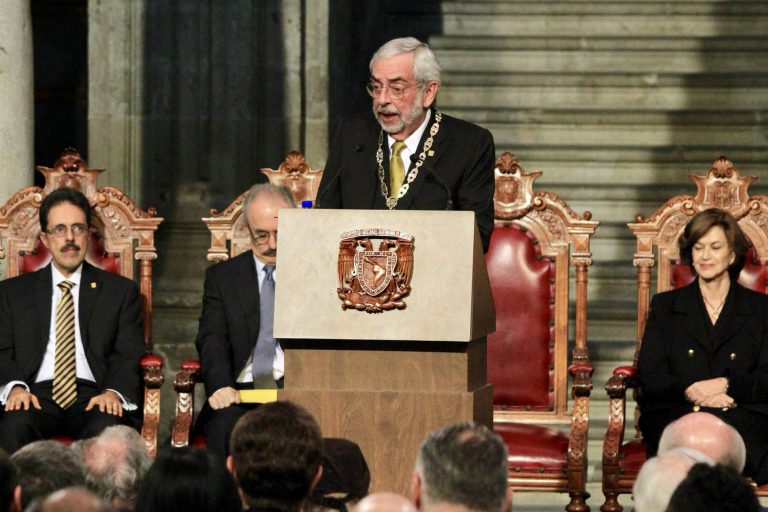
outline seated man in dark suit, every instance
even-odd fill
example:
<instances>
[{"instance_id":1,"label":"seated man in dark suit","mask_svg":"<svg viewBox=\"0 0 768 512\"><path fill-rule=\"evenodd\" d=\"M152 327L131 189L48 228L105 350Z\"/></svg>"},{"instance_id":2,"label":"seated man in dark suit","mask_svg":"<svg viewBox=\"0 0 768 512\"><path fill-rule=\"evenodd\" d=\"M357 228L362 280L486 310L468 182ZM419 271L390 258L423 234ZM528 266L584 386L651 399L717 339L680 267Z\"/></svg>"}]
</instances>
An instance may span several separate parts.
<instances>
[{"instance_id":1,"label":"seated man in dark suit","mask_svg":"<svg viewBox=\"0 0 768 512\"><path fill-rule=\"evenodd\" d=\"M95 268L85 261L90 235L90 205L83 193L67 188L60 188L50 193L42 203L39 212L42 242L52 255L52 263L40 270L0 282L0 401L5 407L0 416L0 445L10 454L31 441L60 434L81 438L94 436L108 426L125 422L123 411L136 409L141 396L141 381L139 361L144 352L139 292L134 281Z\"/></svg>"},{"instance_id":2,"label":"seated man in dark suit","mask_svg":"<svg viewBox=\"0 0 768 512\"><path fill-rule=\"evenodd\" d=\"M317 197L317 207L354 209L457 210L474 211L484 250L487 251L494 220L494 181L495 149L492 135L488 130L471 123L440 113L436 105L441 69L432 51L427 45L412 37L390 40L373 55L370 64L371 77L366 89L372 97L373 113L345 120L338 129L330 149Z\"/></svg>"},{"instance_id":3,"label":"seated man in dark suit","mask_svg":"<svg viewBox=\"0 0 768 512\"><path fill-rule=\"evenodd\" d=\"M287 188L258 183L251 188L244 201L243 210L249 229L253 249L209 268L206 273L202 311L196 343L201 365L201 372L208 399L201 412L196 429L206 431L208 448L223 460L226 456L229 436L238 418L254 406L240 403L239 389L281 387L283 378L283 352L272 336L276 272L278 209L293 207L293 199Z\"/></svg>"}]
</instances>

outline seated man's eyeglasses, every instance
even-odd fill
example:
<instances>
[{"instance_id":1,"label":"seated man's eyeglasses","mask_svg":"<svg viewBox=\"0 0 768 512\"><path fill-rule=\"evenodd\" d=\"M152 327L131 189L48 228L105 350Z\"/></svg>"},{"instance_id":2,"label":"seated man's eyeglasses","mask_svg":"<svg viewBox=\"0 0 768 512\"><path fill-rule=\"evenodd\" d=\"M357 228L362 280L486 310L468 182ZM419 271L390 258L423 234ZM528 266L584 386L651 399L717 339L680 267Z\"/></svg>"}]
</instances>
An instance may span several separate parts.
<instances>
[{"instance_id":1,"label":"seated man's eyeglasses","mask_svg":"<svg viewBox=\"0 0 768 512\"><path fill-rule=\"evenodd\" d=\"M69 230L71 230L73 236L77 236L77 237L85 235L88 231L88 225L81 223L76 223L69 226L62 224L58 224L46 230L46 233L55 237L60 238L67 236Z\"/></svg>"},{"instance_id":2,"label":"seated man's eyeglasses","mask_svg":"<svg viewBox=\"0 0 768 512\"><path fill-rule=\"evenodd\" d=\"M397 84L385 86L373 80L367 83L366 88L370 96L375 98L380 96L386 88L390 97L391 98L397 100L402 99L407 89L414 87L421 86L421 81L410 85Z\"/></svg>"},{"instance_id":3,"label":"seated man's eyeglasses","mask_svg":"<svg viewBox=\"0 0 768 512\"><path fill-rule=\"evenodd\" d=\"M270 236L274 236L275 242L277 241L278 232L276 230L274 231L256 230L252 230L252 235L255 241L260 244L264 244L268 242L270 238Z\"/></svg>"}]
</instances>

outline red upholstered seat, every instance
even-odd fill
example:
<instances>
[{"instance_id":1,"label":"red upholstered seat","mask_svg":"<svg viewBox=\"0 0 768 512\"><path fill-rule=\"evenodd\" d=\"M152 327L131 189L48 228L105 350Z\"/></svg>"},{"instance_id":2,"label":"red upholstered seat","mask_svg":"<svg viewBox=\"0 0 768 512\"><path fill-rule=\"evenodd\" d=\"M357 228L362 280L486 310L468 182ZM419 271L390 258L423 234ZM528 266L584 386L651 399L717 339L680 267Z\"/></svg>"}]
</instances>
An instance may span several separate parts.
<instances>
[{"instance_id":1,"label":"red upholstered seat","mask_svg":"<svg viewBox=\"0 0 768 512\"><path fill-rule=\"evenodd\" d=\"M676 196L668 200L647 219L638 214L636 222L629 224L637 240L633 263L637 271L637 332L634 362L639 352L648 312L651 292L651 267L656 267L656 292L682 287L693 281L694 274L688 265L679 262L677 241L689 219L698 212L713 207L726 209L735 217L752 244L747 255L746 264L739 277L739 282L746 287L764 293L768 292L768 270L761 260L768 260L768 224L764 220L768 214L768 196L748 196L748 186L756 177L740 177L732 162L721 156L713 164L705 176L690 176L697 184L697 196ZM610 401L610 416L603 449L603 488L605 499L601 512L620 512L623 508L617 501L618 494L631 493L635 478L646 458L644 442L638 438L624 444L627 391L636 387L635 366L623 366L615 369L606 386ZM759 488L758 492L768 496L768 489Z\"/></svg>"},{"instance_id":2,"label":"red upholstered seat","mask_svg":"<svg viewBox=\"0 0 768 512\"><path fill-rule=\"evenodd\" d=\"M495 204L496 221L486 260L496 311L496 331L488 339L488 378L493 386L494 430L502 437L509 451L509 482L516 491L531 490L569 493L571 500L567 508L572 512L589 510L586 504L586 436L589 420L588 410L592 370L586 346L586 271L591 262L589 243L598 223L589 219L591 215L578 216L558 196L545 192L533 192L533 182L542 172L525 173L512 153L504 153L497 162ZM576 276L575 295L570 294L569 282L571 269ZM572 355L569 363L569 331L574 334ZM575 302L573 322L569 313L569 298Z\"/></svg>"},{"instance_id":3,"label":"red upholstered seat","mask_svg":"<svg viewBox=\"0 0 768 512\"><path fill-rule=\"evenodd\" d=\"M494 431L503 439L509 450L509 463L510 471L516 472L525 471L541 472L541 471L566 473L567 463L568 433L556 429L538 425L519 423L494 423Z\"/></svg>"}]
</instances>

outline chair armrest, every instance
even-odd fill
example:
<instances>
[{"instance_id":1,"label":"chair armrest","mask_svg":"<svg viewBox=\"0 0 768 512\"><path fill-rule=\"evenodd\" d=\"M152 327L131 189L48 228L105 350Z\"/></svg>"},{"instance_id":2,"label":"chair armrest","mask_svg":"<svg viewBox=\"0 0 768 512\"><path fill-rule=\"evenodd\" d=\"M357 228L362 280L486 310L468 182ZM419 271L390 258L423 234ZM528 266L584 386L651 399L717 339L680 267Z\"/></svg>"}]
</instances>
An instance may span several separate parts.
<instances>
[{"instance_id":1,"label":"chair armrest","mask_svg":"<svg viewBox=\"0 0 768 512\"><path fill-rule=\"evenodd\" d=\"M625 400L627 389L634 388L636 385L636 381L637 369L633 366L621 366L614 369L612 377L610 377L606 386L606 390L609 397Z\"/></svg>"},{"instance_id":2,"label":"chair armrest","mask_svg":"<svg viewBox=\"0 0 768 512\"><path fill-rule=\"evenodd\" d=\"M172 429L172 446L176 447L187 446L189 443L191 430L194 417L194 387L200 378L200 364L199 360L189 360L181 363L180 370L175 376L173 385L177 394L175 414Z\"/></svg>"},{"instance_id":3,"label":"chair armrest","mask_svg":"<svg viewBox=\"0 0 768 512\"><path fill-rule=\"evenodd\" d=\"M569 373L573 379L572 394L572 398L581 397L589 397L592 389L592 375L594 370L592 365L588 363L579 363L573 364L568 368Z\"/></svg>"},{"instance_id":4,"label":"chair armrest","mask_svg":"<svg viewBox=\"0 0 768 512\"><path fill-rule=\"evenodd\" d=\"M139 364L142 370L144 388L143 419L141 433L150 455L154 458L157 453L157 444L159 424L160 404L160 389L164 381L163 368L163 359L153 354L146 354L140 359Z\"/></svg>"}]
</instances>

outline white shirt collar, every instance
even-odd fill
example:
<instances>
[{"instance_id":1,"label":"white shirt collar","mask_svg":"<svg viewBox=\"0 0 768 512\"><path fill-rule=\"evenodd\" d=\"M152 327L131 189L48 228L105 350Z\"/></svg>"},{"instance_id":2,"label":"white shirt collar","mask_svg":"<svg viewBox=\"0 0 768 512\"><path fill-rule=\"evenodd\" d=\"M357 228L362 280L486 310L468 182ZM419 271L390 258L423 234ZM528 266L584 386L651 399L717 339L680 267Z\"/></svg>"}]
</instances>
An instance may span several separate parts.
<instances>
[{"instance_id":1,"label":"white shirt collar","mask_svg":"<svg viewBox=\"0 0 768 512\"><path fill-rule=\"evenodd\" d=\"M52 276L52 280L54 287L63 281L69 281L75 283L76 286L80 284L82 276L83 263L81 263L77 269L73 272L71 276L65 277L57 268L52 262L51 264Z\"/></svg>"}]
</instances>

